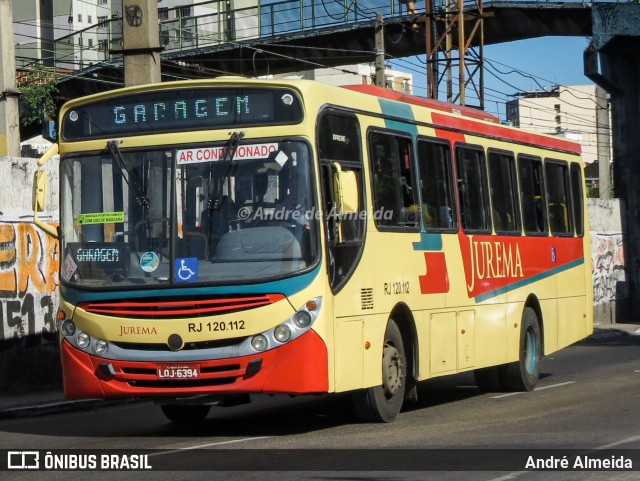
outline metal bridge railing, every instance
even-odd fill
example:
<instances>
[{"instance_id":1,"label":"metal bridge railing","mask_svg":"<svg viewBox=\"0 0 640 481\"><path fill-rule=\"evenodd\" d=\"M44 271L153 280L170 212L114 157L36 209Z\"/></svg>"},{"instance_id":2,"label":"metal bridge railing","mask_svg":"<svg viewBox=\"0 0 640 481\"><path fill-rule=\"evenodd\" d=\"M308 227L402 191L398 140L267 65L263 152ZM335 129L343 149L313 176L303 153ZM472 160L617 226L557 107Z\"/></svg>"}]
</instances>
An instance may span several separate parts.
<instances>
[{"instance_id":1,"label":"metal bridge railing","mask_svg":"<svg viewBox=\"0 0 640 481\"><path fill-rule=\"evenodd\" d=\"M268 38L327 28L334 28L362 22L373 22L378 11L388 19L401 17L407 14L405 4L399 0L256 0L256 5L227 11L227 2L223 0L210 0L195 4L163 10L159 21L160 45L164 47L163 55L255 39ZM50 57L42 60L45 65L57 69L80 70L95 64L120 62L122 58L122 18L107 20L54 41ZM532 0L496 0L496 4L517 4L523 2L531 4ZM436 0L437 6L444 9L451 5L451 0ZM474 8L475 1L463 0L466 8ZM533 0L542 3L564 3L557 0ZM424 0L418 0L417 7L424 12ZM484 7L494 2L485 0ZM582 3L587 6L594 2L590 1Z\"/></svg>"},{"instance_id":2,"label":"metal bridge railing","mask_svg":"<svg viewBox=\"0 0 640 481\"><path fill-rule=\"evenodd\" d=\"M223 0L210 0L184 7L177 7L163 11L159 23L159 38L164 54L168 54L255 39L265 38L373 20L377 11L386 16L399 16L406 12L406 6L398 0L369 0L360 4L355 0L330 1L326 0L259 0L255 6L226 11L227 2ZM116 63L122 60L122 18L113 18L54 40L51 51L41 58L44 64L55 69L80 70L100 63ZM185 16L185 11L192 12Z\"/></svg>"}]
</instances>

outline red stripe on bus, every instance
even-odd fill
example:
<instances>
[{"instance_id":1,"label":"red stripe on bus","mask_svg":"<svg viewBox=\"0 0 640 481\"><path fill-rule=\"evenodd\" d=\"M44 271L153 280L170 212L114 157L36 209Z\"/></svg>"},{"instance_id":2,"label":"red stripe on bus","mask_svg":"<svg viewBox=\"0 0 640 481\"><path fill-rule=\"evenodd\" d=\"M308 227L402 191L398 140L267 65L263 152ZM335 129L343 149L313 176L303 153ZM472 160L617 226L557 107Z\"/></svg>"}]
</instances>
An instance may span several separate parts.
<instances>
[{"instance_id":1,"label":"red stripe on bus","mask_svg":"<svg viewBox=\"0 0 640 481\"><path fill-rule=\"evenodd\" d=\"M543 135L493 124L482 123L463 117L446 115L433 111L432 116L433 123L437 125L466 132L470 134L480 134L502 139L513 142L518 142L533 145L537 145L543 148L548 148L566 151L577 154L581 154L581 147L579 143L572 141Z\"/></svg>"},{"instance_id":2,"label":"red stripe on bus","mask_svg":"<svg viewBox=\"0 0 640 481\"><path fill-rule=\"evenodd\" d=\"M445 256L444 252L424 252L426 268L426 274L419 276L420 289L422 294L445 293L449 292L449 280Z\"/></svg>"}]
</instances>

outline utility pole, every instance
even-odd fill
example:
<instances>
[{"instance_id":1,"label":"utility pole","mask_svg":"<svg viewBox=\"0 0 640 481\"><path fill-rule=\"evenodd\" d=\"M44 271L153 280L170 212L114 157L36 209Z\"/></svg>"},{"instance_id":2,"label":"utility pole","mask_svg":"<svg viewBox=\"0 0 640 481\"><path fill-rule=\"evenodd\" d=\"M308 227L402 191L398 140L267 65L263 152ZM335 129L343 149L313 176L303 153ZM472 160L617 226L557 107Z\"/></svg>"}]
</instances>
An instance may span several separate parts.
<instances>
[{"instance_id":1,"label":"utility pole","mask_svg":"<svg viewBox=\"0 0 640 481\"><path fill-rule=\"evenodd\" d=\"M13 31L13 25L12 0L0 0L0 156L18 157L20 153L19 100L16 83L15 54Z\"/></svg>"},{"instance_id":2,"label":"utility pole","mask_svg":"<svg viewBox=\"0 0 640 481\"><path fill-rule=\"evenodd\" d=\"M435 0L426 0L426 45L428 98L438 99L439 84L446 78L446 102L468 105L467 90L477 98L476 108L484 109L484 77L483 54L484 49L483 0L452 0L443 5ZM457 67L457 78L455 74L455 67ZM457 86L454 82L455 76L457 80ZM457 56L453 55L457 49Z\"/></svg>"},{"instance_id":3,"label":"utility pole","mask_svg":"<svg viewBox=\"0 0 640 481\"><path fill-rule=\"evenodd\" d=\"M438 99L438 88L440 80L439 71L439 51L438 24L436 20L436 0L425 0L426 6L426 16L425 33L426 39L427 65L427 88L428 90L427 97L433 99Z\"/></svg>"},{"instance_id":4,"label":"utility pole","mask_svg":"<svg viewBox=\"0 0 640 481\"><path fill-rule=\"evenodd\" d=\"M385 57L384 34L383 17L381 13L377 13L374 26L375 36L375 48L376 52L375 63L375 85L381 87L386 87L385 64Z\"/></svg>"},{"instance_id":5,"label":"utility pole","mask_svg":"<svg viewBox=\"0 0 640 481\"><path fill-rule=\"evenodd\" d=\"M610 175L610 139L611 129L608 102L605 91L601 86L596 86L595 92L596 100L596 129L599 177L599 199L609 199L611 190Z\"/></svg>"},{"instance_id":6,"label":"utility pole","mask_svg":"<svg viewBox=\"0 0 640 481\"><path fill-rule=\"evenodd\" d=\"M161 82L160 52L163 48L159 46L159 32L157 7L157 0L123 0L123 46L125 86L130 86Z\"/></svg>"}]
</instances>

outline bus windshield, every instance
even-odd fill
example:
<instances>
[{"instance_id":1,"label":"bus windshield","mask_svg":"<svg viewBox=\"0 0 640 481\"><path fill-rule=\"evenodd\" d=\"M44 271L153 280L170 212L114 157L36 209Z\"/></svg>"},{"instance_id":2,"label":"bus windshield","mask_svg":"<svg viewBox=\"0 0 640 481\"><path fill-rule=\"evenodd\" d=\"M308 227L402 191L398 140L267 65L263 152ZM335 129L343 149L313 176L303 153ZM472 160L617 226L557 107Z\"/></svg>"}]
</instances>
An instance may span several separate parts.
<instances>
[{"instance_id":1,"label":"bus windshield","mask_svg":"<svg viewBox=\"0 0 640 481\"><path fill-rule=\"evenodd\" d=\"M234 133L226 143L188 146L175 149L121 149L116 141L108 141L105 151L64 157L61 163L61 248L63 254L61 276L63 283L81 288L111 288L194 283L207 284L252 283L297 274L316 263L319 246L310 152L307 143L295 140L263 139L252 141Z\"/></svg>"}]
</instances>

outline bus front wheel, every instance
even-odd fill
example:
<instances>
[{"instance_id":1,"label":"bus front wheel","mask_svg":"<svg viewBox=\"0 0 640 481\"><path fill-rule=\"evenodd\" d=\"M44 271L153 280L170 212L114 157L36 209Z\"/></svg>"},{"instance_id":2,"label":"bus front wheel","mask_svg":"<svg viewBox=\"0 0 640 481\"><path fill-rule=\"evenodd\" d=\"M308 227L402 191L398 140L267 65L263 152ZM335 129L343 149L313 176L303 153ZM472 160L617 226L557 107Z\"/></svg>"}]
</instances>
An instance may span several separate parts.
<instances>
[{"instance_id":1,"label":"bus front wheel","mask_svg":"<svg viewBox=\"0 0 640 481\"><path fill-rule=\"evenodd\" d=\"M210 410L210 405L182 405L178 404L172 405L166 404L168 405L161 405L161 409L164 415L171 421L178 424L195 424L205 419Z\"/></svg>"},{"instance_id":2,"label":"bus front wheel","mask_svg":"<svg viewBox=\"0 0 640 481\"><path fill-rule=\"evenodd\" d=\"M535 387L539 379L542 355L541 331L538 319L534 310L530 308L525 308L522 318L519 352L519 360L502 367L501 376L501 380L502 384L506 389L514 391L532 391Z\"/></svg>"},{"instance_id":3,"label":"bus front wheel","mask_svg":"<svg viewBox=\"0 0 640 481\"><path fill-rule=\"evenodd\" d=\"M405 394L407 366L403 341L400 331L394 320L389 319L385 333L382 357L382 385L374 387L355 393L354 398L357 413L359 418L369 421L382 422L393 422L401 410Z\"/></svg>"}]
</instances>

